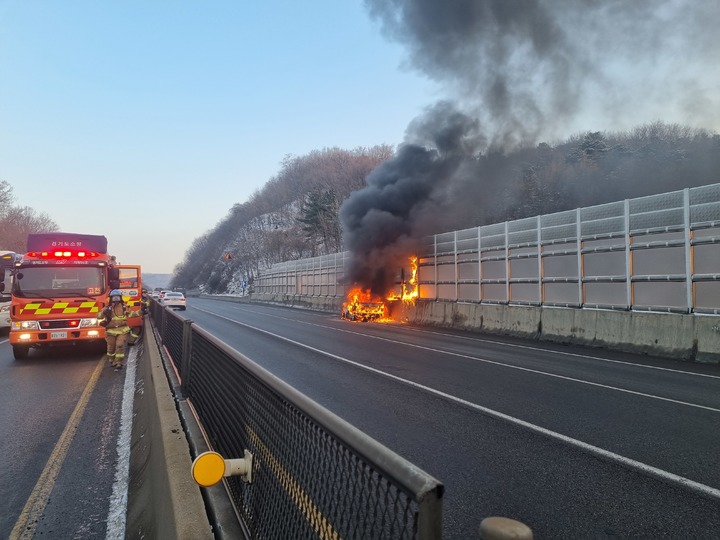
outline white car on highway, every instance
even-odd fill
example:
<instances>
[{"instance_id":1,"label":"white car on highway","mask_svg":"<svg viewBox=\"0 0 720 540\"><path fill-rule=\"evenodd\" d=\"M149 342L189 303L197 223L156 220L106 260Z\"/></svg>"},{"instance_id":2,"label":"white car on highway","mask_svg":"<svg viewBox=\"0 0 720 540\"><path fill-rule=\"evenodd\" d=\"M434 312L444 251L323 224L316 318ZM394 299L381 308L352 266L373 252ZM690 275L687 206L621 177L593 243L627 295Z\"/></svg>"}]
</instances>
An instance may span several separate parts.
<instances>
[{"instance_id":1,"label":"white car on highway","mask_svg":"<svg viewBox=\"0 0 720 540\"><path fill-rule=\"evenodd\" d=\"M10 306L10 302L0 301L0 328L9 328L11 324L10 319L10 312L9 310Z\"/></svg>"},{"instance_id":2,"label":"white car on highway","mask_svg":"<svg viewBox=\"0 0 720 540\"><path fill-rule=\"evenodd\" d=\"M182 310L186 310L186 299L184 295L180 292L168 291L160 299L160 305Z\"/></svg>"}]
</instances>

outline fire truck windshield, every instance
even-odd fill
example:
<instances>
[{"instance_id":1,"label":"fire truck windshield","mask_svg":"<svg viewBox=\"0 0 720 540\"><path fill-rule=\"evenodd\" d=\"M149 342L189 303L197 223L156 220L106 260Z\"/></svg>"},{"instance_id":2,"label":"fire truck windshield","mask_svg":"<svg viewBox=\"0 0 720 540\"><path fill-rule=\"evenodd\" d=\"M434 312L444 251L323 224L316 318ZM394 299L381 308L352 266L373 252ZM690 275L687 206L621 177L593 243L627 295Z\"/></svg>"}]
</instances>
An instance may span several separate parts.
<instances>
[{"instance_id":1,"label":"fire truck windshield","mask_svg":"<svg viewBox=\"0 0 720 540\"><path fill-rule=\"evenodd\" d=\"M31 298L35 296L48 297L79 296L93 296L100 295L103 291L103 269L96 267L59 267L46 266L42 267L28 267L19 269L14 282L13 294L18 297Z\"/></svg>"}]
</instances>

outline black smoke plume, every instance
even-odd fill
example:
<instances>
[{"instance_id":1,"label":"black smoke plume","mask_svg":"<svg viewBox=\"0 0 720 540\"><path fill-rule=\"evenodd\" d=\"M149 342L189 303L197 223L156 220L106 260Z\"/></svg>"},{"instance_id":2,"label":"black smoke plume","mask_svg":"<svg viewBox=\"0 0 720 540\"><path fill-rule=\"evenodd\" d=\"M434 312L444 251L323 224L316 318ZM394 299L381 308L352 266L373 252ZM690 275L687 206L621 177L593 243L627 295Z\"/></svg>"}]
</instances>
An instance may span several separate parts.
<instances>
[{"instance_id":1,"label":"black smoke plume","mask_svg":"<svg viewBox=\"0 0 720 540\"><path fill-rule=\"evenodd\" d=\"M407 258L417 252L419 238L437 229L442 214L438 213L445 205L445 187L466 172L464 167L471 162L467 158L484 142L477 121L455 110L447 103L439 103L422 118L414 122L407 130L414 142L401 145L394 158L377 167L366 179L367 187L352 194L342 205L340 216L343 226L345 247L352 253L352 264L348 279L381 296L389 292L395 279L396 270L407 265Z\"/></svg>"},{"instance_id":2,"label":"black smoke plume","mask_svg":"<svg viewBox=\"0 0 720 540\"><path fill-rule=\"evenodd\" d=\"M720 81L715 33L720 24L720 11L714 3L668 0L365 0L366 7L388 38L407 46L409 64L445 89L448 98L411 123L396 156L369 175L366 188L353 194L341 207L344 246L352 252L353 266L349 279L384 295L394 278L394 272L416 248L422 235L444 230L443 225L452 223L452 216L475 205L487 211L495 202L482 199L483 186L493 182L488 156L517 149L593 127L579 124L589 117L616 129L627 129L630 125L675 115L685 122L702 121L720 125L717 88ZM476 200L469 200L468 193L480 194Z\"/></svg>"}]
</instances>

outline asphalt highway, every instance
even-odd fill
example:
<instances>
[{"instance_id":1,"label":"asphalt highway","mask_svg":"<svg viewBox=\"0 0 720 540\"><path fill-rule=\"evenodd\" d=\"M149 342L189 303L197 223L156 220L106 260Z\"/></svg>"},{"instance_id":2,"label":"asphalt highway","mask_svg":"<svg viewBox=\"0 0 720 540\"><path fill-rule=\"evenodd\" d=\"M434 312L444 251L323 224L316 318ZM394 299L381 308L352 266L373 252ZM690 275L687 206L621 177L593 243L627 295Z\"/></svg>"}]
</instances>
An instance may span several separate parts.
<instances>
[{"instance_id":1,"label":"asphalt highway","mask_svg":"<svg viewBox=\"0 0 720 540\"><path fill-rule=\"evenodd\" d=\"M84 350L79 348L32 351L27 359L16 361L13 357L6 330L0 334L0 489L0 538L124 538L126 502L121 499L127 491L127 473L122 480L123 463L129 460L129 436L121 434L122 412L127 371L114 372L97 349Z\"/></svg>"},{"instance_id":2,"label":"asphalt highway","mask_svg":"<svg viewBox=\"0 0 720 540\"><path fill-rule=\"evenodd\" d=\"M352 323L332 314L273 306L191 298L185 316L291 385L445 483L444 512L444 539L476 538L481 519L495 514L520 520L532 528L536 538L719 538L720 530L720 367L572 346L543 344L526 340L398 324Z\"/></svg>"}]
</instances>

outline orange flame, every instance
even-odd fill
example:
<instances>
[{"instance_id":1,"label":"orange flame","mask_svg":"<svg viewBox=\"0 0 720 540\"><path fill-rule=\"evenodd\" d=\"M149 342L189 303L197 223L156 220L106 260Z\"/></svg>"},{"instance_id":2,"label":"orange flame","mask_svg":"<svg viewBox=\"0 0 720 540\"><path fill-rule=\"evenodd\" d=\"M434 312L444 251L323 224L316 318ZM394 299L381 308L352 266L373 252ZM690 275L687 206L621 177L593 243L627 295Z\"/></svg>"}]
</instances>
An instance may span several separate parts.
<instances>
[{"instance_id":1,"label":"orange flame","mask_svg":"<svg viewBox=\"0 0 720 540\"><path fill-rule=\"evenodd\" d=\"M364 322L377 320L386 318L387 314L387 309L384 303L380 297L374 297L369 290L363 290L360 288L354 288L347 295L348 301L343 302L342 317L351 320Z\"/></svg>"},{"instance_id":2,"label":"orange flame","mask_svg":"<svg viewBox=\"0 0 720 540\"><path fill-rule=\"evenodd\" d=\"M366 322L371 321L380 322L389 320L389 311L382 297L372 295L369 290L356 287L349 291L347 295L347 301L343 303L342 317L349 320ZM407 303L414 303L419 296L418 273L418 257L414 256L410 259L411 276L409 280L403 280L401 284L401 292L388 294L385 300L390 301L400 300Z\"/></svg>"},{"instance_id":3,"label":"orange flame","mask_svg":"<svg viewBox=\"0 0 720 540\"><path fill-rule=\"evenodd\" d=\"M412 256L410 259L411 276L409 280L404 280L401 284L401 294L393 293L386 298L391 301L398 300L408 303L414 303L419 296L419 290L417 274L418 272L418 257Z\"/></svg>"}]
</instances>

